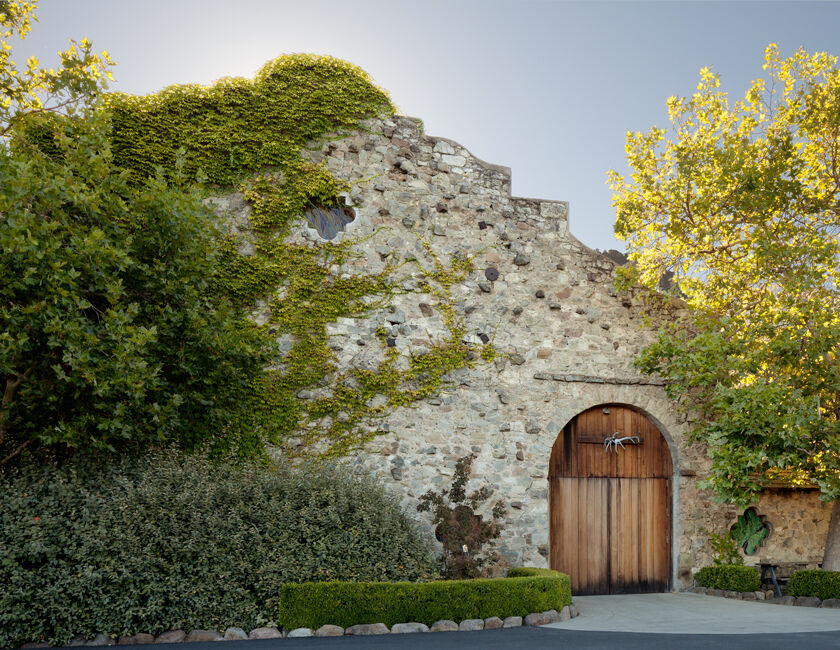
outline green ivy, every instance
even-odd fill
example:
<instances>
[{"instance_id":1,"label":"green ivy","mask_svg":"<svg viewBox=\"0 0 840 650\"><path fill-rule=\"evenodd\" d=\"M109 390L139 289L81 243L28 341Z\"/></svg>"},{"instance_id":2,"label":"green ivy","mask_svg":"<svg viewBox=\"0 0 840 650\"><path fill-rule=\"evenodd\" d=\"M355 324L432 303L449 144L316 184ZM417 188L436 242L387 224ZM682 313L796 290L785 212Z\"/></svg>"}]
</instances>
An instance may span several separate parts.
<instances>
[{"instance_id":1,"label":"green ivy","mask_svg":"<svg viewBox=\"0 0 840 650\"><path fill-rule=\"evenodd\" d=\"M340 373L328 340L327 324L341 317L360 317L386 305L401 290L392 276L399 266L391 262L381 273L337 276L329 271L356 256L360 240L346 237L339 242L293 244L287 239L307 208L337 206L352 185L333 176L325 165L306 162L300 152L312 143L360 129L361 119L394 113L388 94L373 85L368 75L353 65L328 57L292 54L265 64L254 80L224 79L211 86L175 86L144 98L119 94L108 97L115 160L137 181L175 164L180 156L185 173L208 183L207 193L217 192L220 186L242 191L251 208L254 254L240 255L238 241L231 235L221 242L224 270L213 279L213 288L244 306L267 303L272 332L291 335L294 343L270 376L252 387L261 420L287 454L316 450L325 457L344 454L378 434L375 422L390 410L438 394L451 371L494 359L495 347L485 344L479 353L463 342L467 331L455 308L450 289L474 269L473 258L456 256L444 264L424 240L425 264L414 260L422 279L417 290L433 295L450 335L423 355L410 357L407 369L398 364L400 352L387 346L384 330L377 334L385 354L375 370L351 369ZM313 400L300 396L305 390L326 388L327 395ZM384 404L373 406L376 396L385 396Z\"/></svg>"}]
</instances>

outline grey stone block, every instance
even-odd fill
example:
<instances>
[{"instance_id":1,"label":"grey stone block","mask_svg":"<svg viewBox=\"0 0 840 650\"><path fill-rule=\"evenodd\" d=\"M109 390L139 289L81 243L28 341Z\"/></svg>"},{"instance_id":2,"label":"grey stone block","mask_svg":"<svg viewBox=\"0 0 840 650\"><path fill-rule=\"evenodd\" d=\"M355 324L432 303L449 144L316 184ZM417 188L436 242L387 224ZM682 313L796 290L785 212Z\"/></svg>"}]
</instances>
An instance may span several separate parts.
<instances>
[{"instance_id":1,"label":"grey stone block","mask_svg":"<svg viewBox=\"0 0 840 650\"><path fill-rule=\"evenodd\" d=\"M461 631L476 631L484 629L484 623L483 619L465 619L460 622L458 628Z\"/></svg>"},{"instance_id":2,"label":"grey stone block","mask_svg":"<svg viewBox=\"0 0 840 650\"><path fill-rule=\"evenodd\" d=\"M430 629L431 632L458 631L458 624L453 621L449 620L439 620L434 622Z\"/></svg>"},{"instance_id":3,"label":"grey stone block","mask_svg":"<svg viewBox=\"0 0 840 650\"><path fill-rule=\"evenodd\" d=\"M181 643L186 637L186 633L182 630L174 630L172 631L168 631L161 634L156 637L154 643L158 644L163 643Z\"/></svg>"},{"instance_id":4,"label":"grey stone block","mask_svg":"<svg viewBox=\"0 0 840 650\"><path fill-rule=\"evenodd\" d=\"M259 639L278 638L282 638L282 633L275 627L262 627L251 630L248 636L249 639Z\"/></svg>"},{"instance_id":5,"label":"grey stone block","mask_svg":"<svg viewBox=\"0 0 840 650\"><path fill-rule=\"evenodd\" d=\"M527 626L538 626L545 625L550 623L559 622L560 619L557 611L552 609L544 612L528 614L525 618L524 623Z\"/></svg>"},{"instance_id":6,"label":"grey stone block","mask_svg":"<svg viewBox=\"0 0 840 650\"><path fill-rule=\"evenodd\" d=\"M793 603L797 606L804 607L820 607L822 602L820 598L814 597L805 596L796 598L795 603Z\"/></svg>"},{"instance_id":7,"label":"grey stone block","mask_svg":"<svg viewBox=\"0 0 840 650\"><path fill-rule=\"evenodd\" d=\"M836 608L840 609L840 599L834 598L829 598L831 599L826 599L822 601L821 607L826 608Z\"/></svg>"},{"instance_id":8,"label":"grey stone block","mask_svg":"<svg viewBox=\"0 0 840 650\"><path fill-rule=\"evenodd\" d=\"M183 641L188 643L195 642L209 642L221 640L224 636L217 631L213 630L192 630Z\"/></svg>"},{"instance_id":9,"label":"grey stone block","mask_svg":"<svg viewBox=\"0 0 840 650\"><path fill-rule=\"evenodd\" d=\"M420 633L430 632L429 627L422 623L412 622L400 623L394 624L391 628L391 634Z\"/></svg>"},{"instance_id":10,"label":"grey stone block","mask_svg":"<svg viewBox=\"0 0 840 650\"><path fill-rule=\"evenodd\" d=\"M388 634L390 629L383 623L374 623L372 624L359 624L346 628L345 633L347 635L375 635Z\"/></svg>"},{"instance_id":11,"label":"grey stone block","mask_svg":"<svg viewBox=\"0 0 840 650\"><path fill-rule=\"evenodd\" d=\"M336 625L329 624L325 624L320 627L315 631L314 635L317 637L326 637L343 636L345 631L344 628Z\"/></svg>"},{"instance_id":12,"label":"grey stone block","mask_svg":"<svg viewBox=\"0 0 840 650\"><path fill-rule=\"evenodd\" d=\"M503 628L509 628L522 626L523 622L523 618L520 616L509 616L504 619L503 624Z\"/></svg>"},{"instance_id":13,"label":"grey stone block","mask_svg":"<svg viewBox=\"0 0 840 650\"><path fill-rule=\"evenodd\" d=\"M228 640L244 640L248 639L248 635L242 628L234 627L228 627L225 631L223 639Z\"/></svg>"},{"instance_id":14,"label":"grey stone block","mask_svg":"<svg viewBox=\"0 0 840 650\"><path fill-rule=\"evenodd\" d=\"M499 629L503 627L503 620L496 616L484 619L484 629Z\"/></svg>"},{"instance_id":15,"label":"grey stone block","mask_svg":"<svg viewBox=\"0 0 840 650\"><path fill-rule=\"evenodd\" d=\"M314 632L309 628L298 628L288 631L287 638L297 638L312 637Z\"/></svg>"}]
</instances>

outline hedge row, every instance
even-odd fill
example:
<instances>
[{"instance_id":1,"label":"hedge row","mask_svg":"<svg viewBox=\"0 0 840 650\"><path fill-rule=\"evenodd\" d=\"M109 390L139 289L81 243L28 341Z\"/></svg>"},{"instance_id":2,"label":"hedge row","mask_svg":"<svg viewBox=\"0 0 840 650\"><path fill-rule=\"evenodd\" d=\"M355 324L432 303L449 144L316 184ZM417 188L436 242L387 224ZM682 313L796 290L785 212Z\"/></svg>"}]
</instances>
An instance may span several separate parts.
<instances>
[{"instance_id":1,"label":"hedge row","mask_svg":"<svg viewBox=\"0 0 840 650\"><path fill-rule=\"evenodd\" d=\"M381 486L337 469L213 466L200 458L160 455L104 466L89 462L0 473L0 647L16 647L25 642L46 640L55 645L65 644L75 635L157 633L172 629L223 629L230 625L251 629L274 619L280 583L326 580L423 580L433 576L435 562L424 538Z\"/></svg>"},{"instance_id":2,"label":"hedge row","mask_svg":"<svg viewBox=\"0 0 840 650\"><path fill-rule=\"evenodd\" d=\"M565 575L558 571L551 570L551 569L531 567L521 567L517 568L512 568L507 571L506 577L510 578L523 577L535 577L552 576L556 577Z\"/></svg>"},{"instance_id":3,"label":"hedge row","mask_svg":"<svg viewBox=\"0 0 840 650\"><path fill-rule=\"evenodd\" d=\"M717 566L709 566L701 568L695 576L696 582L703 587L730 591L745 592L756 591L760 589L760 575L758 570L754 567L738 565L721 565Z\"/></svg>"},{"instance_id":4,"label":"hedge row","mask_svg":"<svg viewBox=\"0 0 840 650\"><path fill-rule=\"evenodd\" d=\"M823 600L831 598L840 598L840 572L834 571L817 570L796 571L791 577L788 586L788 594L795 597L804 596L814 596Z\"/></svg>"},{"instance_id":5,"label":"hedge row","mask_svg":"<svg viewBox=\"0 0 840 650\"><path fill-rule=\"evenodd\" d=\"M326 582L284 585L281 590L277 624L287 628L308 627L314 629L328 623L346 627L357 624L382 622L389 626L405 622L417 622L429 625L438 620L447 619L458 622L465 619L516 616L553 609L558 610L571 603L570 578L563 574L550 576L443 581L420 583L396 582Z\"/></svg>"}]
</instances>

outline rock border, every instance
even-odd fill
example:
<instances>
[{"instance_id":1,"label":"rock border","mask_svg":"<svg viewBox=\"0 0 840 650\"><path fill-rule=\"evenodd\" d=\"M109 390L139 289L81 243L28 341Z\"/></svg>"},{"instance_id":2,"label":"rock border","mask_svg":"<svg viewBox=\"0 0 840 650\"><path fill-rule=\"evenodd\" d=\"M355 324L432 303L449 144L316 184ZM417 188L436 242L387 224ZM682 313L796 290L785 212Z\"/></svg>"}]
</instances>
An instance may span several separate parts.
<instances>
[{"instance_id":1,"label":"rock border","mask_svg":"<svg viewBox=\"0 0 840 650\"><path fill-rule=\"evenodd\" d=\"M238 627L228 627L223 634L214 630L193 630L187 633L183 630L170 630L156 636L146 633L140 633L115 639L99 633L91 641L81 636L73 637L66 647L125 645L247 640L278 638L324 637L463 631L474 631L511 628L525 626L539 626L568 620L579 615L578 607L573 602L558 612L554 609L543 612L532 613L525 616L510 616L503 619L495 616L483 619L465 619L459 623L449 620L438 620L430 626L416 622L396 623L390 629L383 623L359 624L344 628L336 625L326 624L315 630L308 628L299 628L288 630L271 627L259 627L248 632ZM53 647L45 642L34 642L21 645L20 649Z\"/></svg>"},{"instance_id":2,"label":"rock border","mask_svg":"<svg viewBox=\"0 0 840 650\"><path fill-rule=\"evenodd\" d=\"M688 591L692 593L748 601L762 601L772 604L818 608L831 608L840 609L840 599L836 598L822 600L816 597L805 596L795 597L787 595L779 597L775 596L775 592L771 590L750 592L739 592L695 586Z\"/></svg>"}]
</instances>

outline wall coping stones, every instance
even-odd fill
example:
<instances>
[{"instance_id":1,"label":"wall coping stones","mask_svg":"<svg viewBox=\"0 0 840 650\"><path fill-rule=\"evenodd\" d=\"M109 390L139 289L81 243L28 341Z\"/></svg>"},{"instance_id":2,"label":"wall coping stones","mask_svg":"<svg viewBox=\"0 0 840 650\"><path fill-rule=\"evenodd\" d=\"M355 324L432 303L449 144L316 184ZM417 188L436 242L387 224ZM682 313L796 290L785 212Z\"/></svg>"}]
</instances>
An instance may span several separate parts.
<instances>
[{"instance_id":1,"label":"wall coping stones","mask_svg":"<svg viewBox=\"0 0 840 650\"><path fill-rule=\"evenodd\" d=\"M537 380L551 380L569 383L585 383L600 384L623 385L638 385L661 386L667 385L667 381L659 379L644 377L630 377L626 378L616 377L600 377L588 375L565 374L561 373L543 372L537 372L533 374L533 378Z\"/></svg>"}]
</instances>

